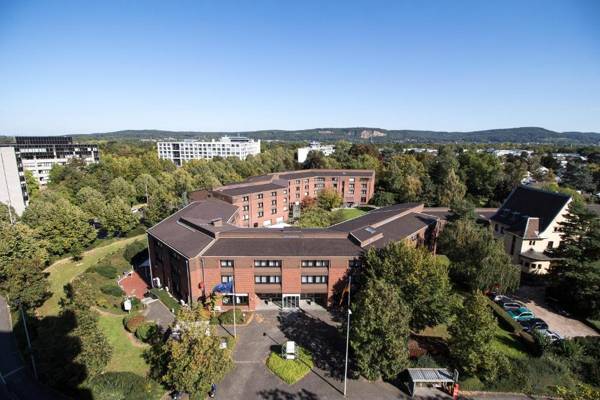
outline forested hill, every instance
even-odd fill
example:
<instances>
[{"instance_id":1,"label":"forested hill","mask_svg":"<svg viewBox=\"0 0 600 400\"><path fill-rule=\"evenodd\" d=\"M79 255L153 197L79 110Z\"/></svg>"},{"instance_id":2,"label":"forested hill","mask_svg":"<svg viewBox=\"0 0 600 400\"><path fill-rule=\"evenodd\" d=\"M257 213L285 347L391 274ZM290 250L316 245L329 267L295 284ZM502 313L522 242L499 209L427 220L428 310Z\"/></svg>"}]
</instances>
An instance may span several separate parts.
<instances>
[{"instance_id":1,"label":"forested hill","mask_svg":"<svg viewBox=\"0 0 600 400\"><path fill-rule=\"evenodd\" d=\"M577 144L596 145L600 144L600 134L593 132L557 132L538 127L525 127L464 132L433 131L417 130L391 130L363 127L352 128L321 128L302 130L269 130L238 132L211 132L144 130L125 130L121 131L80 135L72 135L79 141L97 140L140 139L157 139L174 138L178 139L215 138L225 135L240 135L263 140L304 141L308 140L335 141L343 139L354 142L360 141L383 142L450 143L518 143Z\"/></svg>"}]
</instances>

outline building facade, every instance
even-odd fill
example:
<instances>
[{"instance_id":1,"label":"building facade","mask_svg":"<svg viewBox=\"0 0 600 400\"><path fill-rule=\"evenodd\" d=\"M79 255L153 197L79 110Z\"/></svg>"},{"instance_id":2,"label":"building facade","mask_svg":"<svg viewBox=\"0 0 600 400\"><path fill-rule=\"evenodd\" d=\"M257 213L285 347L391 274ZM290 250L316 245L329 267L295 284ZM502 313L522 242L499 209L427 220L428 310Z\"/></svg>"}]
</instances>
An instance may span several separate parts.
<instances>
[{"instance_id":1,"label":"building facade","mask_svg":"<svg viewBox=\"0 0 600 400\"><path fill-rule=\"evenodd\" d=\"M564 194L545 191L527 186L519 186L513 191L498 210L490 219L495 236L503 241L505 250L511 258L513 263L521 266L522 271L529 274L547 274L553 260L548 251L559 246L561 241L560 226L568 213L568 206L572 200L570 196Z\"/></svg>"},{"instance_id":2,"label":"building facade","mask_svg":"<svg viewBox=\"0 0 600 400\"><path fill-rule=\"evenodd\" d=\"M264 227L288 221L290 213L299 209L301 201L306 198L316 198L319 192L325 188L329 188L337 191L343 199L343 205L349 207L367 204L374 194L375 174L374 170L335 170L314 169L275 173L252 178L242 183L223 186L208 192L190 194L192 200L200 200L207 197L213 197L234 205L239 208L238 227Z\"/></svg>"},{"instance_id":3,"label":"building facade","mask_svg":"<svg viewBox=\"0 0 600 400\"><path fill-rule=\"evenodd\" d=\"M389 243L403 240L413 245L426 246L434 251L439 225L439 218L428 214L421 204L402 204L381 208L354 219L323 229L302 229L290 227L281 229L241 228L235 225L238 207L213 197L191 204L148 230L150 264L153 286L166 287L175 298L189 304L211 295L216 285L231 282L232 291L223 294L219 307L226 310L235 302L238 307L253 310L267 303L275 303L284 308L297 308L302 300L309 300L326 306L332 302L333 296L345 280L349 269L357 265L362 252L372 247L381 248Z\"/></svg>"},{"instance_id":4,"label":"building facade","mask_svg":"<svg viewBox=\"0 0 600 400\"><path fill-rule=\"evenodd\" d=\"M188 161L199 159L211 159L215 157L236 157L243 160L249 155L256 155L261 153L260 140L255 140L244 137L232 137L224 136L218 140L204 141L189 140L179 141L161 141L157 142L157 149L159 158L169 160L179 166Z\"/></svg>"},{"instance_id":5,"label":"building facade","mask_svg":"<svg viewBox=\"0 0 600 400\"><path fill-rule=\"evenodd\" d=\"M5 147L0 147L0 202L12 207L17 215L21 215L28 204L28 194L25 179L23 167L20 156L19 149L14 147L7 146Z\"/></svg>"},{"instance_id":6,"label":"building facade","mask_svg":"<svg viewBox=\"0 0 600 400\"><path fill-rule=\"evenodd\" d=\"M22 137L16 136L16 144L10 145L19 150L23 168L32 172L33 176L37 179L40 185L46 185L49 181L50 171L54 165L65 165L72 159L79 159L88 164L97 163L99 160L99 150L97 144L87 144L73 143L72 137Z\"/></svg>"},{"instance_id":7,"label":"building facade","mask_svg":"<svg viewBox=\"0 0 600 400\"><path fill-rule=\"evenodd\" d=\"M301 147L297 149L297 160L300 164L305 162L310 151L318 151L322 153L326 156L330 156L334 153L335 149L333 145L321 145L319 142L313 141L306 147Z\"/></svg>"}]
</instances>

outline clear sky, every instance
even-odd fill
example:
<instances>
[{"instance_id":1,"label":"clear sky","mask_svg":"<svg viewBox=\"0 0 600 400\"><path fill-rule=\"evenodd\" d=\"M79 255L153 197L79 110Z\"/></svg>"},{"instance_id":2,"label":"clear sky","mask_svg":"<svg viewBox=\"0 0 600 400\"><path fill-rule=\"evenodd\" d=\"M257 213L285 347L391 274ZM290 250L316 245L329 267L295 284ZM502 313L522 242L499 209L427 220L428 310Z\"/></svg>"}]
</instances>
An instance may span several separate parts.
<instances>
[{"instance_id":1,"label":"clear sky","mask_svg":"<svg viewBox=\"0 0 600 400\"><path fill-rule=\"evenodd\" d=\"M54 1L0 0L0 134L71 134L133 129L228 131L363 126L400 129L466 130L539 125L554 130L600 131L600 1L521 0L364 1L250 0L237 2L221 1Z\"/></svg>"}]
</instances>

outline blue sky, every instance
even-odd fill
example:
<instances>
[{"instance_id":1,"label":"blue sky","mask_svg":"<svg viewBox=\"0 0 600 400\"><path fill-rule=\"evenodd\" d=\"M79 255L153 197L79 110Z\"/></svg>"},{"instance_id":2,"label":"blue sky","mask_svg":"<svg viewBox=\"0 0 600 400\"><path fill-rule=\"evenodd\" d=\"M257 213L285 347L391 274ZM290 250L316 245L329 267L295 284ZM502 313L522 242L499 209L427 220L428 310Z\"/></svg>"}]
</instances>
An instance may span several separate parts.
<instances>
[{"instance_id":1,"label":"blue sky","mask_svg":"<svg viewBox=\"0 0 600 400\"><path fill-rule=\"evenodd\" d=\"M71 134L147 128L177 130L230 131L324 127L370 126L392 129L468 130L522 126L541 126L556 130L600 131L600 1L472 1L450 0L424 1L215 1L54 1L0 0L0 134Z\"/></svg>"}]
</instances>

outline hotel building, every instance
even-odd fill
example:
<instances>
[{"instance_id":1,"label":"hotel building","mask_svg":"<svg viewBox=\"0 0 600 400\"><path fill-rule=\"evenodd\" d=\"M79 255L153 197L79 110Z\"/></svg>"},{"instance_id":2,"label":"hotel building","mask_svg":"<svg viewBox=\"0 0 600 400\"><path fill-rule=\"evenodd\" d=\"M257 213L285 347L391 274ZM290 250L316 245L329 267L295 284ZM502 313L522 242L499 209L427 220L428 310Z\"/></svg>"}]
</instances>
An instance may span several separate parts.
<instances>
[{"instance_id":1,"label":"hotel building","mask_svg":"<svg viewBox=\"0 0 600 400\"><path fill-rule=\"evenodd\" d=\"M191 140L177 141L163 141L157 142L158 158L172 161L175 165L180 166L187 161L199 159L211 159L215 157L236 157L243 160L249 155L256 155L261 153L260 140L255 140L244 137L234 137L222 136L220 140L202 141Z\"/></svg>"}]
</instances>

